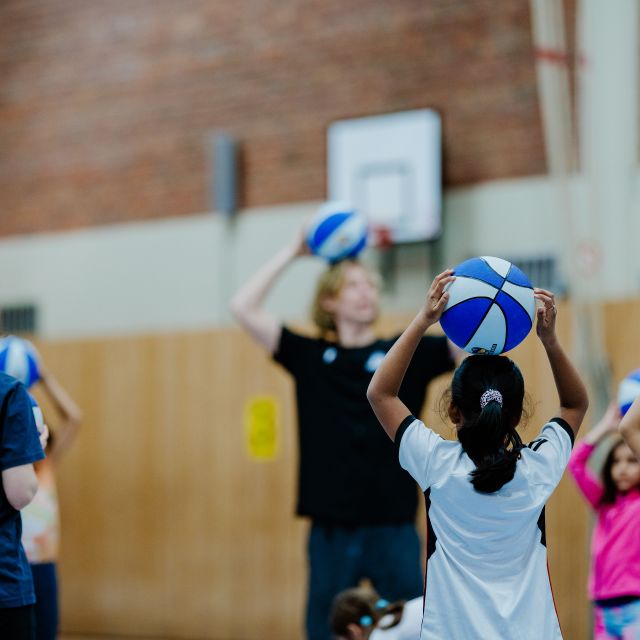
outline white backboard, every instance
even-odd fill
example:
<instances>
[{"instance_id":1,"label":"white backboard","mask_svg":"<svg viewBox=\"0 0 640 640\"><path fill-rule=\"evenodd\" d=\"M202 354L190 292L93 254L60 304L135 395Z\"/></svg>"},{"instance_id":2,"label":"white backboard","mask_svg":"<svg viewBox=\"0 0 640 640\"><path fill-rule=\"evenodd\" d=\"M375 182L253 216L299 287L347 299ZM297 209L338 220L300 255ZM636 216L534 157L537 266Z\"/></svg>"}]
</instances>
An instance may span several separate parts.
<instances>
[{"instance_id":1,"label":"white backboard","mask_svg":"<svg viewBox=\"0 0 640 640\"><path fill-rule=\"evenodd\" d=\"M441 124L439 115L434 110L424 109L369 117L336 121L328 127L328 199L350 202L366 216L373 227L386 227L391 231L392 241L398 243L433 239L440 234L442 193L441 179Z\"/></svg>"}]
</instances>

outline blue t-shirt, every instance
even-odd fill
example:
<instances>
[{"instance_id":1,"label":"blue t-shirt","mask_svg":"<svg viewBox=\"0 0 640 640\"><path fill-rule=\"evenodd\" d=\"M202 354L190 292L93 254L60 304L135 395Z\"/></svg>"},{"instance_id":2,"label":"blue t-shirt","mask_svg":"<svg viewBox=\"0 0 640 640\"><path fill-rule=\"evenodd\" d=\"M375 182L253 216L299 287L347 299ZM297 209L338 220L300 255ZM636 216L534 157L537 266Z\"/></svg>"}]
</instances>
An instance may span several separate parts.
<instances>
[{"instance_id":1,"label":"blue t-shirt","mask_svg":"<svg viewBox=\"0 0 640 640\"><path fill-rule=\"evenodd\" d=\"M0 471L34 462L44 457L28 393L21 383L4 373L0 373ZM7 499L2 482L0 482L0 608L25 606L36 602L30 568L21 542L22 528L20 512L14 509Z\"/></svg>"}]
</instances>

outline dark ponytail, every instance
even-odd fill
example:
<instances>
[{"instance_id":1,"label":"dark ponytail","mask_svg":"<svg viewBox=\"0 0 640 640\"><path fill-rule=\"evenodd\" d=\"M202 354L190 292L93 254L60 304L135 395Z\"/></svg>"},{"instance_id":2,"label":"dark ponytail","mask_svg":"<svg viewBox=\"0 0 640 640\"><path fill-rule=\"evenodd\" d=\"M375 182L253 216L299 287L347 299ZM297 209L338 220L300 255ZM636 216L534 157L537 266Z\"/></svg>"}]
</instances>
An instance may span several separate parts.
<instances>
[{"instance_id":1,"label":"dark ponytail","mask_svg":"<svg viewBox=\"0 0 640 640\"><path fill-rule=\"evenodd\" d=\"M494 493L513 478L523 444L515 428L521 419L524 397L524 382L520 370L509 358L502 356L477 355L466 358L455 372L451 387L451 404L461 412L463 425L458 429L458 438L464 450L476 465L470 480L476 490L483 493Z\"/></svg>"},{"instance_id":2,"label":"dark ponytail","mask_svg":"<svg viewBox=\"0 0 640 640\"><path fill-rule=\"evenodd\" d=\"M356 587L342 591L334 598L329 618L330 626L333 634L343 637L349 637L348 625L355 624L359 626L389 629L399 624L402 618L405 602L401 601L390 603L382 599L373 589L366 587ZM385 618L384 624L379 623Z\"/></svg>"}]
</instances>

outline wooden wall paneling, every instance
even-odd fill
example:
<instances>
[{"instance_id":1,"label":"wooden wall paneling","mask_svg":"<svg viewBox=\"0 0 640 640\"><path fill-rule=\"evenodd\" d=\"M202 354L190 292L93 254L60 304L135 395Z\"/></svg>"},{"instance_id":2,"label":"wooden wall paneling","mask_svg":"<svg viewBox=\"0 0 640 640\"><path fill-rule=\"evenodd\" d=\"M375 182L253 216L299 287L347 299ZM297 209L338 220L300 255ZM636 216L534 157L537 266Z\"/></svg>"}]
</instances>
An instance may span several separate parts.
<instances>
[{"instance_id":1,"label":"wooden wall paneling","mask_svg":"<svg viewBox=\"0 0 640 640\"><path fill-rule=\"evenodd\" d=\"M41 346L43 356L81 405L86 415L79 440L60 470L60 490L63 514L62 568L64 625L68 631L188 637L297 637L300 632L304 574L303 523L293 519L296 435L293 431L292 408L280 400L280 452L275 462L251 462L244 451L243 408L247 396L267 392L280 399L290 396L290 381L270 365L266 356L237 331L217 335L166 336Z\"/></svg>"},{"instance_id":2,"label":"wooden wall paneling","mask_svg":"<svg viewBox=\"0 0 640 640\"><path fill-rule=\"evenodd\" d=\"M61 565L63 629L67 632L159 637L280 640L301 637L306 586L306 523L294 517L297 464L297 440L292 380L239 330L228 329L185 334L127 337L39 344L44 359L81 405L85 418L78 441L59 470L59 485L63 523ZM569 638L587 638L589 622L586 582L590 517L570 478L564 479L548 505L547 520L550 571L563 632ZM533 335L511 355L521 368L536 411L523 435L528 441L558 408L552 377L542 348ZM258 462L249 458L244 443L244 408L248 398L265 393L276 398L279 406L279 451L274 461ZM618 376L637 366L639 301L606 306L607 348ZM422 418L447 438L453 436L451 428L440 420L436 404L450 377L444 375L432 385ZM385 318L379 327L383 334L404 327L410 317ZM564 343L569 345L570 309L562 307L559 324ZM424 512L417 521L421 532L424 528ZM51 413L44 401L45 416Z\"/></svg>"},{"instance_id":3,"label":"wooden wall paneling","mask_svg":"<svg viewBox=\"0 0 640 640\"><path fill-rule=\"evenodd\" d=\"M635 300L626 300L607 303L605 307L604 319L606 351L610 359L614 387L611 392L615 395L617 385L621 379L631 371L640 368L640 302Z\"/></svg>"}]
</instances>

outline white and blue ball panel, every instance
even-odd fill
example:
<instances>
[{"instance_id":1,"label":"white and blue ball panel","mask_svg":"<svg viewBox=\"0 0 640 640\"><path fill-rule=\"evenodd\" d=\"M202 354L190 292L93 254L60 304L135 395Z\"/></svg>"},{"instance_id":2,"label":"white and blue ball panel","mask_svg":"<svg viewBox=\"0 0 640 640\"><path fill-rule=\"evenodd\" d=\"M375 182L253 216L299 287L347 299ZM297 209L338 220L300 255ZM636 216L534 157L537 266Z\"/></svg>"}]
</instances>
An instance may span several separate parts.
<instances>
[{"instance_id":1,"label":"white and blue ball panel","mask_svg":"<svg viewBox=\"0 0 640 640\"><path fill-rule=\"evenodd\" d=\"M470 259L457 266L454 271L456 276L464 276L476 279L490 284L499 289L503 287L505 283L510 283L514 285L530 289L534 288L527 277L520 269L510 262L500 258L488 256L483 256Z\"/></svg>"},{"instance_id":2,"label":"white and blue ball panel","mask_svg":"<svg viewBox=\"0 0 640 640\"><path fill-rule=\"evenodd\" d=\"M365 219L353 209L346 206L342 208L332 205L324 205L319 211L312 223L307 234L307 243L313 253L333 262L346 258L355 257L365 248L367 241L367 225Z\"/></svg>"},{"instance_id":3,"label":"white and blue ball panel","mask_svg":"<svg viewBox=\"0 0 640 640\"><path fill-rule=\"evenodd\" d=\"M449 339L461 348L465 348L473 338L474 334L487 315L499 290L491 285L466 277L456 276L456 280L448 287L449 299L440 321L442 327Z\"/></svg>"},{"instance_id":4,"label":"white and blue ball panel","mask_svg":"<svg viewBox=\"0 0 640 640\"><path fill-rule=\"evenodd\" d=\"M28 388L37 381L40 377L38 366L38 354L29 342L15 336L7 336L0 341L0 370L9 375L18 379Z\"/></svg>"},{"instance_id":5,"label":"white and blue ball panel","mask_svg":"<svg viewBox=\"0 0 640 640\"><path fill-rule=\"evenodd\" d=\"M617 399L621 414L625 415L637 397L640 396L640 369L637 369L622 380L619 386Z\"/></svg>"},{"instance_id":6,"label":"white and blue ball panel","mask_svg":"<svg viewBox=\"0 0 640 640\"><path fill-rule=\"evenodd\" d=\"M492 257L482 257L465 261L453 270L457 279L448 287L449 300L441 321L443 329L449 338L458 346L472 353L487 353L496 354L512 349L524 339L531 329L535 312L535 301L531 284L522 271L506 260Z\"/></svg>"}]
</instances>

